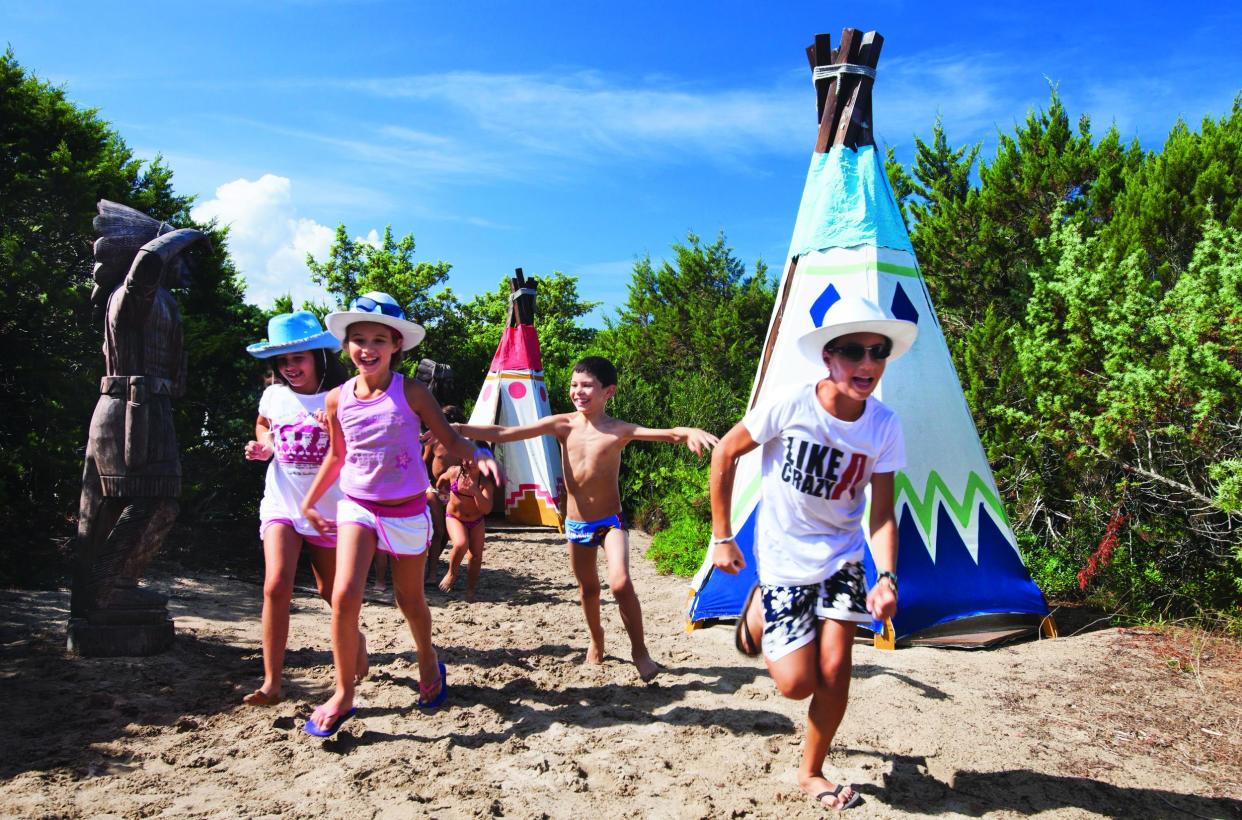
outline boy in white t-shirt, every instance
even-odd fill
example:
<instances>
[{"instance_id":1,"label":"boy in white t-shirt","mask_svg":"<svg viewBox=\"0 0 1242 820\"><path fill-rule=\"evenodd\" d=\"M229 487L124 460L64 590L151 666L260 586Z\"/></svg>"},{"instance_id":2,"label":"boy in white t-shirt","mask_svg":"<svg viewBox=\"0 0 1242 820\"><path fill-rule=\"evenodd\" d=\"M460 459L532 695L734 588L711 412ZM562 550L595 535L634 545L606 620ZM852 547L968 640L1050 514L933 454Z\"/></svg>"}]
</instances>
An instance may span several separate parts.
<instances>
[{"instance_id":1,"label":"boy in white t-shirt","mask_svg":"<svg viewBox=\"0 0 1242 820\"><path fill-rule=\"evenodd\" d=\"M859 298L842 298L827 311L821 326L798 340L804 357L829 371L817 383L793 387L752 409L720 442L712 458L713 563L716 568L734 575L745 563L731 532L730 505L737 458L762 445L761 504L756 543L759 583L751 592L738 622L737 647L749 656L762 651L771 676L784 696L800 700L810 696L807 737L799 770L799 784L820 805L839 810L857 805L862 799L849 785L832 783L823 774L823 763L847 704L856 625L895 614L897 597L896 563L898 534L894 511L894 472L905 465L904 440L896 414L872 396L888 360L908 351L918 332L914 323L893 319L872 302ZM862 565L866 543L862 528L866 486L871 485L871 550L879 576L875 586L867 593Z\"/></svg>"}]
</instances>

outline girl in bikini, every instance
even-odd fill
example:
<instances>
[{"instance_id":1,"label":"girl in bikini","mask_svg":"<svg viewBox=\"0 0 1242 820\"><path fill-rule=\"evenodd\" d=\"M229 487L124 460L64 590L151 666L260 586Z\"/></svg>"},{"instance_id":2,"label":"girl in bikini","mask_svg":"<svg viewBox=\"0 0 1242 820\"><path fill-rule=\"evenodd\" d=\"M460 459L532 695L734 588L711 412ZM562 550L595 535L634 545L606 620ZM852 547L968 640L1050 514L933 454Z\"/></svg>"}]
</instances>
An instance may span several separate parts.
<instances>
[{"instance_id":1,"label":"girl in bikini","mask_svg":"<svg viewBox=\"0 0 1242 820\"><path fill-rule=\"evenodd\" d=\"M489 480L481 478L477 467L457 465L447 469L437 482L437 492L446 505L445 524L452 545L447 572L439 585L440 591L449 592L455 581L461 564L468 551L469 557L466 585L466 601L476 601L477 584L481 571L486 526L484 517L492 510L496 484Z\"/></svg>"},{"instance_id":2,"label":"girl in bikini","mask_svg":"<svg viewBox=\"0 0 1242 820\"><path fill-rule=\"evenodd\" d=\"M427 493L428 510L431 516L433 530L428 551L425 580L429 583L434 583L434 575L438 573L439 560L448 538L445 523L445 504L447 497L441 500L437 487L440 478L449 467L459 464L459 460L441 443L433 439L425 443L423 457L431 483ZM454 405L444 405L443 411L447 419L453 423L464 423L466 419L460 408Z\"/></svg>"}]
</instances>

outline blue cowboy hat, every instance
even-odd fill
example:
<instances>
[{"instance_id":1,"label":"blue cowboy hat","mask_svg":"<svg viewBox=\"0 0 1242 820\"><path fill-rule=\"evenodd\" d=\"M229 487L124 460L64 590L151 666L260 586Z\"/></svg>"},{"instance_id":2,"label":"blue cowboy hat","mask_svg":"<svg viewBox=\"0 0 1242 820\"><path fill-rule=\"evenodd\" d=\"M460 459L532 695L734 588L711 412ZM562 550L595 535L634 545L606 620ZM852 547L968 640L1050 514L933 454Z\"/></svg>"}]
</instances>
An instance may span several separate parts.
<instances>
[{"instance_id":1,"label":"blue cowboy hat","mask_svg":"<svg viewBox=\"0 0 1242 820\"><path fill-rule=\"evenodd\" d=\"M303 310L274 316L268 321L268 339L248 346L245 350L252 356L263 359L294 352L316 349L340 350L340 343L331 333L324 331L317 317L312 312Z\"/></svg>"},{"instance_id":2,"label":"blue cowboy hat","mask_svg":"<svg viewBox=\"0 0 1242 820\"><path fill-rule=\"evenodd\" d=\"M386 325L399 333L402 340L402 350L407 351L416 346L424 337L425 331L422 326L406 319L404 311L393 297L383 292L370 292L353 300L348 311L340 311L329 313L325 319L325 323L330 333L340 340L344 341L349 325L359 322L372 322Z\"/></svg>"}]
</instances>

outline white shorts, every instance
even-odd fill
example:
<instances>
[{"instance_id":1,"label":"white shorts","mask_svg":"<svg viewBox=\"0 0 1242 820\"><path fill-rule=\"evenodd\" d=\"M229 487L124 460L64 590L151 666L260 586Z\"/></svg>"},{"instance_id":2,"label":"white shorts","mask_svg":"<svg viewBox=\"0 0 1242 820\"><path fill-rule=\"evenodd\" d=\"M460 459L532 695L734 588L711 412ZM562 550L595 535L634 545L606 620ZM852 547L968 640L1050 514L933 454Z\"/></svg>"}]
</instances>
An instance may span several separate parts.
<instances>
[{"instance_id":1,"label":"white shorts","mask_svg":"<svg viewBox=\"0 0 1242 820\"><path fill-rule=\"evenodd\" d=\"M349 524L365 527L375 532L377 537L376 549L396 556L416 556L426 552L431 532L430 517L426 511L407 517L378 516L349 498L344 498L338 501L336 519L337 527Z\"/></svg>"}]
</instances>

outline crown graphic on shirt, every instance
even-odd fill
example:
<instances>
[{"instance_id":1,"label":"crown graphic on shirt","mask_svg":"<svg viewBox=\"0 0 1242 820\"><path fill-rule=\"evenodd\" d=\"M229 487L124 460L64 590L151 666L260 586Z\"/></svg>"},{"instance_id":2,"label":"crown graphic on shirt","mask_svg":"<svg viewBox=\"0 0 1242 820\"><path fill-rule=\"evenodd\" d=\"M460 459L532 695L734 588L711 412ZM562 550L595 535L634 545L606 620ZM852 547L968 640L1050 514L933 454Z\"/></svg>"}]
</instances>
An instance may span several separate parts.
<instances>
[{"instance_id":1,"label":"crown graphic on shirt","mask_svg":"<svg viewBox=\"0 0 1242 820\"><path fill-rule=\"evenodd\" d=\"M327 431L315 425L304 424L284 427L280 429L276 441L277 457L280 462L296 464L320 464L328 452L329 440Z\"/></svg>"}]
</instances>

